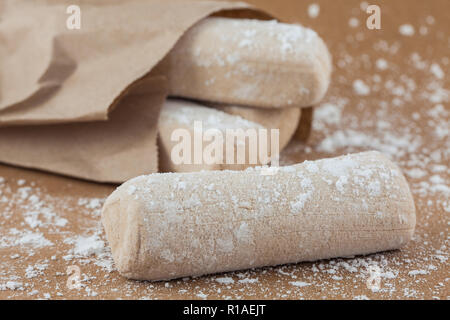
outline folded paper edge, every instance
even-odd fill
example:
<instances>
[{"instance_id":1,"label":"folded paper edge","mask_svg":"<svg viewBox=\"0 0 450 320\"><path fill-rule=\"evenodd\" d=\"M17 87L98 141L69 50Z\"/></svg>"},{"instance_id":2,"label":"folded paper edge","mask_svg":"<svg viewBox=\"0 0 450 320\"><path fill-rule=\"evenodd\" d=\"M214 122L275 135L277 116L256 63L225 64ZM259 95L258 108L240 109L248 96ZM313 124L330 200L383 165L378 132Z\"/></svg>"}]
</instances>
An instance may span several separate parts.
<instances>
[{"instance_id":1,"label":"folded paper edge","mask_svg":"<svg viewBox=\"0 0 450 320\"><path fill-rule=\"evenodd\" d=\"M251 18L264 20L271 19L277 19L272 15L244 2L220 2L218 1L202 14L196 17L195 21L178 35L176 39L168 46L168 50L163 53L149 69L144 71L134 80L117 93L104 110L104 112L88 113L79 116L63 117L56 115L52 117L48 116L36 119L37 117L27 118L26 114L15 115L16 106L29 101L29 97L31 97L47 87L38 87L36 91L30 94L28 98L24 101L18 101L0 110L0 127L31 125L44 125L64 123L103 121L108 121L110 112L116 108L119 102L124 96L128 94L130 88L135 82L139 81L150 74L155 68L173 48L177 42L184 34L188 30L195 24L209 16L219 16L239 18ZM58 95L58 85L53 93ZM52 60L48 66L52 66ZM60 86L65 85L61 82ZM43 75L48 71L46 69Z\"/></svg>"}]
</instances>

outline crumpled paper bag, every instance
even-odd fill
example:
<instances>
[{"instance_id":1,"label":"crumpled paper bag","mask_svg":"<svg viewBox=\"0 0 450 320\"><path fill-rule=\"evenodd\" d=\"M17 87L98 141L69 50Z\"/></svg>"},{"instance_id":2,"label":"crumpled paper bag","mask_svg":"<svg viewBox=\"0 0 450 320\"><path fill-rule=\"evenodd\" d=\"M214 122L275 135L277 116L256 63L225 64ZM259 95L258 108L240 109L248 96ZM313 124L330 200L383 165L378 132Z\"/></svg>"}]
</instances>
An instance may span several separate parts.
<instances>
[{"instance_id":1,"label":"crumpled paper bag","mask_svg":"<svg viewBox=\"0 0 450 320\"><path fill-rule=\"evenodd\" d=\"M188 28L204 17L217 13L225 16L268 19L268 15L239 2L178 0L105 1L91 0L1 0L0 5L0 131L0 161L21 166L40 169L80 178L103 182L122 182L134 176L157 171L156 122L167 91L164 77L159 76L157 72L149 73L164 57ZM69 16L66 12L68 5L79 5L81 12L81 29L67 29L66 22Z\"/></svg>"},{"instance_id":2,"label":"crumpled paper bag","mask_svg":"<svg viewBox=\"0 0 450 320\"><path fill-rule=\"evenodd\" d=\"M74 177L103 182L119 183L142 174L158 172L157 133L157 125L160 108L165 101L168 90L163 77L146 77L132 85L127 95L121 98L116 109L112 111L108 121L58 124L40 126L36 125L0 128L0 161L25 167L41 169Z\"/></svg>"}]
</instances>

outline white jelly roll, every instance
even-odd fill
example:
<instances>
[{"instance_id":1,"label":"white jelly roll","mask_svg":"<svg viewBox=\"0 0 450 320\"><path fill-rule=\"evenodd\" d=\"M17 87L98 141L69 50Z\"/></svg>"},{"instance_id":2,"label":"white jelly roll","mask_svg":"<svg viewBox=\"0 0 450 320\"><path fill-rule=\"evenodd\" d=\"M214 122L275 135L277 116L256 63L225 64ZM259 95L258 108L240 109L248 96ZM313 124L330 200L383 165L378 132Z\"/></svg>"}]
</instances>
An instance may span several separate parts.
<instances>
[{"instance_id":1,"label":"white jelly roll","mask_svg":"<svg viewBox=\"0 0 450 320\"><path fill-rule=\"evenodd\" d=\"M102 212L102 220L117 268L123 276L134 279L158 280L200 275L227 271L336 257L343 257L399 248L412 238L416 219L414 202L407 183L399 168L378 152L366 152L282 167L274 175L264 175L260 169L251 168L244 171L207 171L191 173L164 173L137 177L123 184L107 199Z\"/></svg>"},{"instance_id":2,"label":"white jelly roll","mask_svg":"<svg viewBox=\"0 0 450 320\"><path fill-rule=\"evenodd\" d=\"M159 167L161 172L189 172L205 170L243 170L250 166L264 165L268 163L273 153L280 152L288 143L295 131L299 121L300 108L266 109L235 106L223 106L214 108L189 101L176 99L167 99L161 111L158 126ZM211 129L220 134L223 146L222 155L222 160L208 162L205 158L214 141L218 142L218 137L207 139L208 133ZM188 161L181 162L178 154L181 153L179 146L189 138L190 154ZM230 134L241 129L244 136L241 141ZM233 139L232 150L228 150L227 140L227 131L229 135L228 139ZM226 155L229 151L234 155L228 162ZM238 153L243 150L242 160L238 162ZM277 143L277 147L272 149L272 143ZM278 130L277 134L273 136L273 129ZM195 159L202 160L196 163ZM183 134L184 131L190 134ZM260 131L265 130L265 134ZM239 141L245 144L241 145Z\"/></svg>"},{"instance_id":3,"label":"white jelly roll","mask_svg":"<svg viewBox=\"0 0 450 320\"><path fill-rule=\"evenodd\" d=\"M186 32L166 58L170 91L171 95L215 102L265 108L279 108L291 106L306 107L316 104L324 97L329 84L332 67L330 54L322 39L312 30L299 25L281 23L276 21L267 21L210 17L199 22Z\"/></svg>"}]
</instances>

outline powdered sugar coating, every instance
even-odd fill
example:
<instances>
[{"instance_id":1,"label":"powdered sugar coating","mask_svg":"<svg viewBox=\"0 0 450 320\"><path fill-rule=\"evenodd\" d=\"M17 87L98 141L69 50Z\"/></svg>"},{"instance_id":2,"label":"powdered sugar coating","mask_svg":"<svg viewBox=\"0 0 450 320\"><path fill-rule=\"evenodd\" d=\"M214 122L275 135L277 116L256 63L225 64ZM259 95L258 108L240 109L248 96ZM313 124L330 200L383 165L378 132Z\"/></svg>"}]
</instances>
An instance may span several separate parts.
<instances>
[{"instance_id":1,"label":"powdered sugar coating","mask_svg":"<svg viewBox=\"0 0 450 320\"><path fill-rule=\"evenodd\" d=\"M414 207L408 187L399 169L376 151L328 159L281 168L274 176L261 175L261 168L250 168L244 171L213 171L209 172L153 174L132 179L117 189L105 203L102 218L118 269L127 277L154 280L196 275L275 264L358 254L396 248L408 241L414 229L415 221ZM125 191L132 187L135 191L132 197ZM126 234L136 234L131 238L122 238ZM111 232L119 226L119 232ZM383 212L382 217L376 212ZM132 266L127 261L134 261Z\"/></svg>"},{"instance_id":2,"label":"powdered sugar coating","mask_svg":"<svg viewBox=\"0 0 450 320\"><path fill-rule=\"evenodd\" d=\"M268 21L211 17L200 21L184 35L173 49L168 58L170 90L172 95L196 99L266 108L277 108L291 106L310 106L322 98L328 87L331 70L331 59L325 44L315 31L300 25L280 23L274 20ZM278 84L283 85L282 90Z\"/></svg>"}]
</instances>

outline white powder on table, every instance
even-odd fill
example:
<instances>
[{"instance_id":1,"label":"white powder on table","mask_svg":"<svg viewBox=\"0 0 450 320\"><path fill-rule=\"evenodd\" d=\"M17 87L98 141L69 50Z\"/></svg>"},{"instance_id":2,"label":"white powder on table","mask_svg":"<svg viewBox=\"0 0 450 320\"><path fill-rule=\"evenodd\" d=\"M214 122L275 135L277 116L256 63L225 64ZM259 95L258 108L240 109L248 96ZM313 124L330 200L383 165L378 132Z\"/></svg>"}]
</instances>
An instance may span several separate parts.
<instances>
[{"instance_id":1,"label":"white powder on table","mask_svg":"<svg viewBox=\"0 0 450 320\"><path fill-rule=\"evenodd\" d=\"M94 235L89 237L79 236L73 241L75 245L73 250L73 254L87 257L94 254L99 255L103 254L104 252L105 243L96 235Z\"/></svg>"},{"instance_id":2,"label":"white powder on table","mask_svg":"<svg viewBox=\"0 0 450 320\"><path fill-rule=\"evenodd\" d=\"M380 70L386 70L388 68L388 64L386 60L381 58L376 61L376 67Z\"/></svg>"},{"instance_id":3,"label":"white powder on table","mask_svg":"<svg viewBox=\"0 0 450 320\"><path fill-rule=\"evenodd\" d=\"M219 277L221 278L216 278L215 281L222 284L233 284L235 281L234 282L233 278L229 277Z\"/></svg>"},{"instance_id":4,"label":"white powder on table","mask_svg":"<svg viewBox=\"0 0 450 320\"><path fill-rule=\"evenodd\" d=\"M434 63L430 66L430 70L435 77L439 79L444 79L445 74L443 70L442 69L439 64L435 63Z\"/></svg>"},{"instance_id":5,"label":"white powder on table","mask_svg":"<svg viewBox=\"0 0 450 320\"><path fill-rule=\"evenodd\" d=\"M355 28L357 28L358 27L360 23L358 19L354 17L350 18L348 23L350 27Z\"/></svg>"},{"instance_id":6,"label":"white powder on table","mask_svg":"<svg viewBox=\"0 0 450 320\"><path fill-rule=\"evenodd\" d=\"M353 82L353 88L355 93L361 96L365 96L369 95L371 91L369 86L362 80L360 79L358 79Z\"/></svg>"},{"instance_id":7,"label":"white powder on table","mask_svg":"<svg viewBox=\"0 0 450 320\"><path fill-rule=\"evenodd\" d=\"M314 3L308 6L308 16L313 19L318 17L320 12L320 6L318 4Z\"/></svg>"},{"instance_id":8,"label":"white powder on table","mask_svg":"<svg viewBox=\"0 0 450 320\"><path fill-rule=\"evenodd\" d=\"M288 282L292 285L298 287L303 287L310 286L311 284L306 282L298 281L291 281L293 282Z\"/></svg>"},{"instance_id":9,"label":"white powder on table","mask_svg":"<svg viewBox=\"0 0 450 320\"><path fill-rule=\"evenodd\" d=\"M415 34L415 30L413 26L410 24L404 24L399 27L399 32L401 35L410 37L414 35Z\"/></svg>"}]
</instances>

